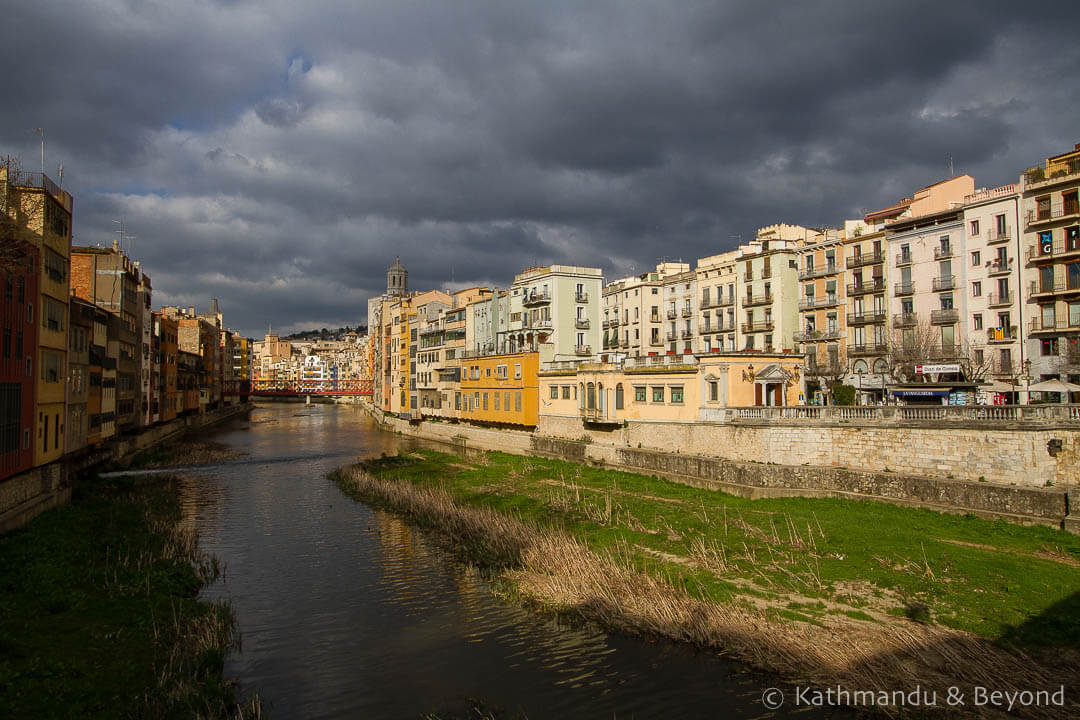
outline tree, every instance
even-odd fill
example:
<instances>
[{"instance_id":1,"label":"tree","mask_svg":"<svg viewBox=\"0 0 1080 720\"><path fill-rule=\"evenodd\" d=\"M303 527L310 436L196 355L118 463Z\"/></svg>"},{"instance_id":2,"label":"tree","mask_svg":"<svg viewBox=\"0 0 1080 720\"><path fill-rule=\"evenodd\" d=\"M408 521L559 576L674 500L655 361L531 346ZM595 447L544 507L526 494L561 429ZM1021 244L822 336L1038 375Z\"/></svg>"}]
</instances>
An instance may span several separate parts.
<instances>
[{"instance_id":1,"label":"tree","mask_svg":"<svg viewBox=\"0 0 1080 720\"><path fill-rule=\"evenodd\" d=\"M893 378L901 382L927 382L927 376L916 372L916 365L933 364L954 364L959 366L959 373L967 382L978 382L986 380L994 366L992 354L986 352L985 343L961 339L951 345L943 345L940 327L924 321L902 328L895 329L889 348L888 360L890 372Z\"/></svg>"}]
</instances>

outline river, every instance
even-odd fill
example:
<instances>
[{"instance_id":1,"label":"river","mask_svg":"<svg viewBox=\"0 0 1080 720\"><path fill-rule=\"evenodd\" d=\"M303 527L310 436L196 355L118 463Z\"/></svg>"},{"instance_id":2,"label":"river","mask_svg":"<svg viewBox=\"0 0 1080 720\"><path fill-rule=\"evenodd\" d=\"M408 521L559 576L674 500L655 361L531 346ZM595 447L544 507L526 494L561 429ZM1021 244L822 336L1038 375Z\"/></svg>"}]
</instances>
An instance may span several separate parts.
<instances>
[{"instance_id":1,"label":"river","mask_svg":"<svg viewBox=\"0 0 1080 720\"><path fill-rule=\"evenodd\" d=\"M225 676L237 678L244 693L257 691L272 718L366 718L479 717L469 709L479 700L499 717L556 718L772 718L762 705L762 692L775 682L710 653L671 643L609 634L590 624L569 625L492 596L483 578L398 517L351 500L325 477L330 470L363 457L395 452L413 442L382 431L357 408L339 405L265 404L256 407L249 419L221 426L212 438L247 454L237 460L199 469L186 477L182 492L185 515L198 528L203 549L218 556L226 567L222 579L204 591L206 597L227 599L236 611L243 647L226 658ZM817 710L799 717L823 717Z\"/></svg>"}]
</instances>

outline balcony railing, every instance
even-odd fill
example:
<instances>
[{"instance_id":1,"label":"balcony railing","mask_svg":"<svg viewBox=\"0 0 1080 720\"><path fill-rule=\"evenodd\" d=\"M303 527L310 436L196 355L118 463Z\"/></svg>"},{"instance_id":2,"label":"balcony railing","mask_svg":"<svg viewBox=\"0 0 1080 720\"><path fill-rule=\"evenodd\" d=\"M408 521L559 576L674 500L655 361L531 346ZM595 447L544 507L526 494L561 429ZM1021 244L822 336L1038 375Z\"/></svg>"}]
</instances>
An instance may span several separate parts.
<instances>
[{"instance_id":1,"label":"balcony railing","mask_svg":"<svg viewBox=\"0 0 1080 720\"><path fill-rule=\"evenodd\" d=\"M951 245L941 246L934 249L934 260L940 260L953 257L954 253L953 249Z\"/></svg>"},{"instance_id":2,"label":"balcony railing","mask_svg":"<svg viewBox=\"0 0 1080 720\"><path fill-rule=\"evenodd\" d=\"M693 333L691 329L683 329L681 332L681 336L684 340L685 339L692 337Z\"/></svg>"},{"instance_id":3,"label":"balcony railing","mask_svg":"<svg viewBox=\"0 0 1080 720\"><path fill-rule=\"evenodd\" d=\"M859 343L855 344L851 344L847 346L847 353L849 357L857 357L883 355L887 353L888 349L886 343Z\"/></svg>"},{"instance_id":4,"label":"balcony railing","mask_svg":"<svg viewBox=\"0 0 1080 720\"><path fill-rule=\"evenodd\" d=\"M741 331L745 333L750 332L759 332L770 331L774 329L774 322L770 320L766 321L750 322L745 322L741 324Z\"/></svg>"},{"instance_id":5,"label":"balcony railing","mask_svg":"<svg viewBox=\"0 0 1080 720\"><path fill-rule=\"evenodd\" d=\"M578 345L575 349L576 355L591 355L591 346L587 345Z\"/></svg>"},{"instance_id":6,"label":"balcony railing","mask_svg":"<svg viewBox=\"0 0 1080 720\"><path fill-rule=\"evenodd\" d=\"M937 325L953 324L959 321L959 311L956 309L940 309L932 311L931 316L931 323Z\"/></svg>"},{"instance_id":7,"label":"balcony railing","mask_svg":"<svg viewBox=\"0 0 1080 720\"><path fill-rule=\"evenodd\" d=\"M952 290L956 288L955 276L949 275L951 276L941 276L933 278L932 289L936 292Z\"/></svg>"},{"instance_id":8,"label":"balcony railing","mask_svg":"<svg viewBox=\"0 0 1080 720\"><path fill-rule=\"evenodd\" d=\"M846 268L851 269L884 262L884 255L881 253L873 253L871 254L852 255L847 257L846 262Z\"/></svg>"},{"instance_id":9,"label":"balcony railing","mask_svg":"<svg viewBox=\"0 0 1080 720\"><path fill-rule=\"evenodd\" d=\"M839 270L837 265L834 263L818 267L813 267L807 268L799 273L799 280L807 280L836 274Z\"/></svg>"},{"instance_id":10,"label":"balcony railing","mask_svg":"<svg viewBox=\"0 0 1080 720\"><path fill-rule=\"evenodd\" d=\"M1033 225L1078 215L1080 215L1080 207L1074 204L1067 205L1057 204L1045 210L1029 210L1026 215L1026 220L1028 225Z\"/></svg>"},{"instance_id":11,"label":"balcony railing","mask_svg":"<svg viewBox=\"0 0 1080 720\"><path fill-rule=\"evenodd\" d=\"M904 266L912 264L913 260L910 253L898 253L895 258L895 265L898 267Z\"/></svg>"},{"instance_id":12,"label":"balcony railing","mask_svg":"<svg viewBox=\"0 0 1080 720\"><path fill-rule=\"evenodd\" d=\"M692 308L688 307L684 307L681 313L683 318L684 317L690 317L693 313L693 312Z\"/></svg>"},{"instance_id":13,"label":"balcony railing","mask_svg":"<svg viewBox=\"0 0 1080 720\"><path fill-rule=\"evenodd\" d=\"M773 299L772 293L765 293L765 294L754 296L745 296L743 303L743 307L750 307L771 304Z\"/></svg>"},{"instance_id":14,"label":"balcony railing","mask_svg":"<svg viewBox=\"0 0 1080 720\"><path fill-rule=\"evenodd\" d=\"M1002 307L1011 305L1013 301L1012 294L1007 292L1005 293L992 293L988 295L988 307Z\"/></svg>"},{"instance_id":15,"label":"balcony railing","mask_svg":"<svg viewBox=\"0 0 1080 720\"><path fill-rule=\"evenodd\" d=\"M523 298L523 304L527 306L533 305L537 305L545 303L550 303L551 299L549 292L532 292Z\"/></svg>"},{"instance_id":16,"label":"balcony railing","mask_svg":"<svg viewBox=\"0 0 1080 720\"><path fill-rule=\"evenodd\" d=\"M1011 273L1013 269L1013 258L1009 258L1004 261L995 258L991 263L989 270L989 275L992 276L1003 275Z\"/></svg>"},{"instance_id":17,"label":"balcony railing","mask_svg":"<svg viewBox=\"0 0 1080 720\"><path fill-rule=\"evenodd\" d=\"M674 341L678 339L678 334L672 331L668 331L665 336L668 342Z\"/></svg>"},{"instance_id":18,"label":"balcony railing","mask_svg":"<svg viewBox=\"0 0 1080 720\"><path fill-rule=\"evenodd\" d=\"M896 328L912 327L918 325L918 314L913 312L914 313L905 313L893 316L892 323L893 327Z\"/></svg>"},{"instance_id":19,"label":"balcony railing","mask_svg":"<svg viewBox=\"0 0 1080 720\"><path fill-rule=\"evenodd\" d=\"M914 293L914 285L913 281L908 283L896 283L894 287L894 295L899 296L910 295Z\"/></svg>"},{"instance_id":20,"label":"balcony railing","mask_svg":"<svg viewBox=\"0 0 1080 720\"><path fill-rule=\"evenodd\" d=\"M847 323L849 326L854 325L879 324L886 322L886 313L883 311L872 311L861 313L848 313L847 318Z\"/></svg>"},{"instance_id":21,"label":"balcony railing","mask_svg":"<svg viewBox=\"0 0 1080 720\"><path fill-rule=\"evenodd\" d=\"M579 303L588 303L588 293L585 291L579 291L575 293L575 301Z\"/></svg>"},{"instance_id":22,"label":"balcony railing","mask_svg":"<svg viewBox=\"0 0 1080 720\"><path fill-rule=\"evenodd\" d=\"M1060 259L1080 257L1080 243L1074 243L1072 247L1067 247L1063 239L1059 239L1045 244L1036 242L1034 246L1027 248L1027 262L1032 263L1051 261L1056 259Z\"/></svg>"},{"instance_id":23,"label":"balcony railing","mask_svg":"<svg viewBox=\"0 0 1080 720\"><path fill-rule=\"evenodd\" d=\"M860 283L851 283L847 285L847 295L854 296L867 294L885 292L885 283L883 278L879 277L874 277L871 281Z\"/></svg>"},{"instance_id":24,"label":"balcony railing","mask_svg":"<svg viewBox=\"0 0 1080 720\"><path fill-rule=\"evenodd\" d=\"M1006 225L1004 228L1000 229L996 227L990 228L985 232L985 242L988 244L995 244L1007 242L1013 237L1011 226Z\"/></svg>"},{"instance_id":25,"label":"balcony railing","mask_svg":"<svg viewBox=\"0 0 1080 720\"><path fill-rule=\"evenodd\" d=\"M1030 294L1033 296L1055 294L1065 294L1080 293L1080 285L1071 286L1064 282L1042 283L1038 281L1032 281L1030 287Z\"/></svg>"},{"instance_id":26,"label":"balcony railing","mask_svg":"<svg viewBox=\"0 0 1080 720\"><path fill-rule=\"evenodd\" d=\"M588 329L590 325L589 319L580 318L575 320L575 327L578 329Z\"/></svg>"},{"instance_id":27,"label":"balcony railing","mask_svg":"<svg viewBox=\"0 0 1080 720\"><path fill-rule=\"evenodd\" d=\"M827 295L822 297L808 296L799 302L799 309L804 311L819 308L823 308L838 305L840 301L836 295Z\"/></svg>"},{"instance_id":28,"label":"balcony railing","mask_svg":"<svg viewBox=\"0 0 1080 720\"><path fill-rule=\"evenodd\" d=\"M795 333L793 338L795 342L807 343L812 342L821 342L835 340L842 336L842 332L837 328L831 329L817 330Z\"/></svg>"},{"instance_id":29,"label":"balcony railing","mask_svg":"<svg viewBox=\"0 0 1080 720\"><path fill-rule=\"evenodd\" d=\"M1016 423L1029 424L1034 427L1067 423L1080 425L1080 405L1054 404L1028 405L980 405L836 406L803 406L739 407L731 406L708 411L708 420L738 424L789 424L796 425L833 424L839 421L871 424L876 426L893 424L900 425L928 422L939 428L940 423L975 424L980 427L1009 426ZM1022 386L1017 386L1016 390L1023 390Z\"/></svg>"},{"instance_id":30,"label":"balcony railing","mask_svg":"<svg viewBox=\"0 0 1080 720\"><path fill-rule=\"evenodd\" d=\"M1080 324L1074 324L1070 325L1068 321L1063 319L1059 320L1043 321L1042 318L1036 317L1031 319L1029 327L1030 332L1034 333L1055 332L1080 332Z\"/></svg>"},{"instance_id":31,"label":"balcony railing","mask_svg":"<svg viewBox=\"0 0 1080 720\"><path fill-rule=\"evenodd\" d=\"M722 306L735 305L735 294L729 294L729 295L717 298L717 304Z\"/></svg>"},{"instance_id":32,"label":"balcony railing","mask_svg":"<svg viewBox=\"0 0 1080 720\"><path fill-rule=\"evenodd\" d=\"M678 315L677 311L673 309L669 309L666 313L667 320L672 320L677 319Z\"/></svg>"},{"instance_id":33,"label":"balcony railing","mask_svg":"<svg viewBox=\"0 0 1080 720\"><path fill-rule=\"evenodd\" d=\"M1014 326L1007 326L1009 327L993 328L987 329L987 342L991 343L1002 342L1009 342L1017 340L1017 328Z\"/></svg>"},{"instance_id":34,"label":"balcony railing","mask_svg":"<svg viewBox=\"0 0 1080 720\"><path fill-rule=\"evenodd\" d=\"M663 341L659 335L651 336L649 342L650 346L654 347L658 347L663 345Z\"/></svg>"}]
</instances>

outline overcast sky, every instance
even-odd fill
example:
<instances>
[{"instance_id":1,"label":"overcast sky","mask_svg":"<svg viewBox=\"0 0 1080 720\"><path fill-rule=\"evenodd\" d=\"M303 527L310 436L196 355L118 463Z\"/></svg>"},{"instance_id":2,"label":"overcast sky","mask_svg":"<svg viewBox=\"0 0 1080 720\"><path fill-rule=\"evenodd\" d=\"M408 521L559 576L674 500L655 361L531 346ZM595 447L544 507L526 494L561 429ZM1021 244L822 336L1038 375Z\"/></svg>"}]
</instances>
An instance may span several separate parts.
<instances>
[{"instance_id":1,"label":"overcast sky","mask_svg":"<svg viewBox=\"0 0 1080 720\"><path fill-rule=\"evenodd\" d=\"M40 148L32 127L45 129L47 174L63 163L63 186L75 195L75 243L111 244L120 217L133 237L132 254L152 277L155 305L220 303L228 325L246 334L363 323L367 297L385 288L385 270L399 254L415 289L509 284L520 268L553 262L603 267L607 278L643 271L662 257L694 260L752 238L757 227L777 222L833 227L946 177L948 157L980 187L1014 182L1021 170L1080 143L1080 3L902 2L536 1L169 0L1 0L6 71L0 80L0 150L37 171Z\"/></svg>"}]
</instances>

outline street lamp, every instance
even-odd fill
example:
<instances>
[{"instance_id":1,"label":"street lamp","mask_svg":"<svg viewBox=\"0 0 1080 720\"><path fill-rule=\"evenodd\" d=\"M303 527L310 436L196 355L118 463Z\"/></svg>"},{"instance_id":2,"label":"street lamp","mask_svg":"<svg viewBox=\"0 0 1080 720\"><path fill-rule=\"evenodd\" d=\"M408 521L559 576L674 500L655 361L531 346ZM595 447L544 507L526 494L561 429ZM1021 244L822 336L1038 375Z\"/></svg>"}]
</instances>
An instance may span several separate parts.
<instances>
[{"instance_id":1,"label":"street lamp","mask_svg":"<svg viewBox=\"0 0 1080 720\"><path fill-rule=\"evenodd\" d=\"M1020 378L1026 381L1026 387L1024 400L1022 404L1030 404L1030 382L1032 378L1031 371L1032 362L1028 358L1024 363L1025 374Z\"/></svg>"},{"instance_id":2,"label":"street lamp","mask_svg":"<svg viewBox=\"0 0 1080 720\"><path fill-rule=\"evenodd\" d=\"M859 404L864 404L863 401L862 380L865 373L865 368L861 365L855 370L858 377L859 397Z\"/></svg>"}]
</instances>

